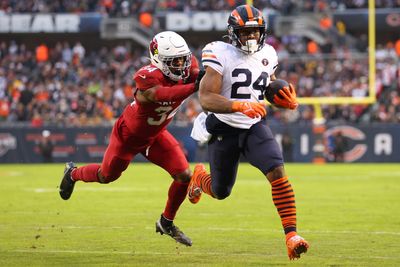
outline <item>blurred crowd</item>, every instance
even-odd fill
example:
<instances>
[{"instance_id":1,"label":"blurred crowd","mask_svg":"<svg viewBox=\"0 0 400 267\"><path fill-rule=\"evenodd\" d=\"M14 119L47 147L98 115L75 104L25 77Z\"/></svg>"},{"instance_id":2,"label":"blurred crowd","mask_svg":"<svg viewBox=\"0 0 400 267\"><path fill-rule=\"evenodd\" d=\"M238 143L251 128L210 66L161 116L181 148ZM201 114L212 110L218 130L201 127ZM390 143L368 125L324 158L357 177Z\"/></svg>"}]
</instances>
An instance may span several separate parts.
<instances>
[{"instance_id":1,"label":"blurred crowd","mask_svg":"<svg viewBox=\"0 0 400 267\"><path fill-rule=\"evenodd\" d=\"M28 123L38 127L48 124L70 126L112 124L127 104L133 101L133 87L132 74L142 66L150 63L146 49L124 45L111 45L95 50L80 43L59 42L51 46L45 43L28 48L27 44L10 41L0 41L0 123ZM328 34L324 44L318 44L303 37L288 35L276 38L272 35L267 35L267 42L277 50L280 61L277 76L294 84L300 97L363 97L369 95L369 68L367 35L362 33L349 41L345 25L339 21L334 24L328 15L322 15L320 22L321 29ZM229 0L139 0L135 1L119 0L62 0L54 1L46 0L8 1L0 0L0 13L47 12L98 12L111 16L121 16L144 15L173 10L189 12L195 10L232 10L234 6L247 1ZM327 121L362 122L400 122L400 38L395 43L389 42L378 45L376 52L376 89L378 102L371 105L322 105L322 113ZM367 7L368 0L305 0L301 1L261 0L254 0L254 5L261 9L270 8L288 14L307 11L328 14L324 11ZM313 106L301 105L297 111L287 111L270 107L268 118L273 122L311 122L316 115ZM173 123L179 126L189 125L201 110L198 99L195 95L186 101L176 115ZM400 7L400 0L375 0L376 7ZM191 50L199 58L203 44L198 45ZM144 16L144 21L151 23L151 17Z\"/></svg>"},{"instance_id":2,"label":"blurred crowd","mask_svg":"<svg viewBox=\"0 0 400 267\"><path fill-rule=\"evenodd\" d=\"M0 13L35 13L39 12L46 13L67 13L90 12L99 12L113 17L130 16L145 12L155 13L166 11L192 11L229 10L238 5L246 3L246 0L60 0L56 1L50 0L27 0L23 1L15 0L0 0ZM368 8L368 0L304 0L300 1L288 0L254 0L253 3L258 9L270 8L285 14L290 14L298 12L308 12L338 10L343 10L357 8ZM374 5L378 8L391 8L400 7L400 0L376 0Z\"/></svg>"},{"instance_id":3,"label":"blurred crowd","mask_svg":"<svg viewBox=\"0 0 400 267\"><path fill-rule=\"evenodd\" d=\"M135 85L131 75L142 66L149 63L146 49L136 49L132 51L124 45L117 45L110 48L104 47L97 51L89 51L81 44L58 43L52 48L43 43L34 49L29 49L23 44L0 42L0 121L13 123L18 122L29 123L33 126L39 126L50 124L69 126L112 124L121 113L126 105L133 100L133 89ZM288 45L281 40L270 40L277 50L280 58L280 65L276 73L278 77L290 81L295 85L299 96L317 96L330 97L334 96L357 97L368 96L368 58L366 53L351 53L345 49L334 49L328 54L317 52L313 54L305 53L289 56ZM336 105L323 106L323 115L329 121L362 122L400 122L400 62L399 57L392 44L378 47L376 53L376 85L378 100L374 105ZM273 121L286 122L302 122L313 121L314 111L312 106L302 105L294 112L269 107L269 119ZM189 125L201 110L196 94L186 101L175 117L174 123L179 126ZM195 50L198 57L199 49Z\"/></svg>"},{"instance_id":4,"label":"blurred crowd","mask_svg":"<svg viewBox=\"0 0 400 267\"><path fill-rule=\"evenodd\" d=\"M132 101L132 73L141 66L146 60L142 58L143 51L129 51L123 46L115 46L111 50L105 47L98 51L88 51L79 43L71 45L67 43L57 43L55 47L49 48L43 43L33 51L26 48L25 44L17 44L13 41L9 44L2 42L0 46L0 117L2 121L21 122L29 121L34 126L40 126L46 123L61 125L88 125L109 124L116 117L120 115L126 104Z\"/></svg>"},{"instance_id":5,"label":"blurred crowd","mask_svg":"<svg viewBox=\"0 0 400 267\"><path fill-rule=\"evenodd\" d=\"M306 52L290 55L285 47L278 45L277 50L280 62L277 72L277 76L294 84L297 89L298 97L348 97L357 98L369 96L369 61L368 54L349 49L345 46L332 49L329 54L317 52L311 54ZM377 99L376 104L342 105L322 105L322 114L326 121L363 123L378 122L389 122L396 123L400 122L400 39L396 49L392 42L382 45L378 45L376 52L376 67L375 88ZM315 116L313 105L303 105L295 112L276 109L271 109L270 116L279 121L290 122L301 122L312 121Z\"/></svg>"}]
</instances>

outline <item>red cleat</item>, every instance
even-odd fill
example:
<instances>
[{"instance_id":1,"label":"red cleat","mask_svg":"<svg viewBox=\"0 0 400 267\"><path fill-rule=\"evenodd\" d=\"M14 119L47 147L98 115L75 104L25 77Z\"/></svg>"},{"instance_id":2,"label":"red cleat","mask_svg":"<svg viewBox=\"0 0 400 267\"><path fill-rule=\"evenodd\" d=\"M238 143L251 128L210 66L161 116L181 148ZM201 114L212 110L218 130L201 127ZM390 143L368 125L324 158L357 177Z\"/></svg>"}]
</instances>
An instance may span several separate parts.
<instances>
[{"instance_id":1,"label":"red cleat","mask_svg":"<svg viewBox=\"0 0 400 267\"><path fill-rule=\"evenodd\" d=\"M294 232L290 232L286 237L286 244L288 251L288 255L290 260L298 259L302 253L306 253L309 247L309 245L307 241L296 233Z\"/></svg>"},{"instance_id":2,"label":"red cleat","mask_svg":"<svg viewBox=\"0 0 400 267\"><path fill-rule=\"evenodd\" d=\"M194 204L198 203L200 199L202 194L202 190L200 186L199 180L199 176L205 174L206 174L206 169L204 165L202 164L196 164L194 170L194 171L189 184L187 194L189 201L193 204Z\"/></svg>"}]
</instances>

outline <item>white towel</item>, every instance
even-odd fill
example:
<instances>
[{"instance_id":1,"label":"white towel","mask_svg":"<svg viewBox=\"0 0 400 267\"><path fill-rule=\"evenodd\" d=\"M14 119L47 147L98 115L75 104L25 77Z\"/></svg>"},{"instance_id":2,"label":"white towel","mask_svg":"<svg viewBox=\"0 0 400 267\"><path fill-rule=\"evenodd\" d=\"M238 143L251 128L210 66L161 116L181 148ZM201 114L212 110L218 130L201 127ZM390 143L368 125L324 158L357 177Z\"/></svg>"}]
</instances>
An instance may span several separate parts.
<instances>
[{"instance_id":1,"label":"white towel","mask_svg":"<svg viewBox=\"0 0 400 267\"><path fill-rule=\"evenodd\" d=\"M191 137L202 144L206 143L210 140L211 136L211 134L207 131L205 123L206 121L207 115L203 112L201 112L196 118L194 122L193 127L191 133Z\"/></svg>"}]
</instances>

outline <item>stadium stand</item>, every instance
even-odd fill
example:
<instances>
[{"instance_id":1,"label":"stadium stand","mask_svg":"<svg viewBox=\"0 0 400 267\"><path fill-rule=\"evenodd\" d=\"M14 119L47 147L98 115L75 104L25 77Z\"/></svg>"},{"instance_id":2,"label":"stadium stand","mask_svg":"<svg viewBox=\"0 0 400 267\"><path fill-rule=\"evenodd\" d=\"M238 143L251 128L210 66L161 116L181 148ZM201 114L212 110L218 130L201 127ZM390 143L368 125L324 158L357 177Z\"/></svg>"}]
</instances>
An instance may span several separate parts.
<instances>
[{"instance_id":1,"label":"stadium stand","mask_svg":"<svg viewBox=\"0 0 400 267\"><path fill-rule=\"evenodd\" d=\"M80 44L58 43L53 47L47 48L43 43L34 50L28 49L25 44L1 42L0 47L0 96L1 102L0 117L2 121L13 122L30 122L37 127L44 124L71 125L92 125L110 123L120 115L125 105L132 100L132 73L147 62L146 49L138 49L130 54L127 47L119 45L110 48L104 47L97 51L88 51ZM367 83L368 71L366 54L361 54L360 59L355 59L339 49L330 54L311 55L305 54L296 58L284 56L289 54L287 46L277 45L281 60L278 77L289 80L297 86L299 96L365 96L368 92ZM351 122L371 122L375 121L392 122L400 122L399 92L400 88L400 64L394 47L390 43L385 46L379 47L377 51L377 83L378 101L375 105L333 106L323 107L326 120L339 120ZM313 111L309 106L303 106L296 113L273 109L269 112L276 119L290 122L313 120ZM188 125L200 110L196 96L192 98L176 116L176 125ZM47 55L40 55L42 46L46 47Z\"/></svg>"},{"instance_id":2,"label":"stadium stand","mask_svg":"<svg viewBox=\"0 0 400 267\"><path fill-rule=\"evenodd\" d=\"M43 0L28 0L23 2L14 0L0 2L0 12L11 13L67 13L90 12L98 12L112 16L123 17L135 15L142 12L148 12L152 13L166 11L183 11L187 12L194 11L229 10L234 6L246 3L246 0L193 0L189 1L179 0L162 0L158 1L152 0L137 0L133 1L123 0L63 0L59 1ZM300 12L324 12L337 10L368 8L368 0L335 0L331 1L325 0L287 1L261 0L253 0L254 6L276 10L284 14L292 14ZM375 8L393 8L400 7L399 1L393 0L381 0L375 2Z\"/></svg>"},{"instance_id":3,"label":"stadium stand","mask_svg":"<svg viewBox=\"0 0 400 267\"><path fill-rule=\"evenodd\" d=\"M149 62L147 49L129 39L102 39L98 28L85 33L80 29L73 33L56 32L41 35L32 30L22 34L0 26L0 125L6 127L29 126L39 130L45 127L62 127L111 126L127 104L133 100L132 90L135 85L130 76L139 68ZM295 19L315 14L317 29L324 37L324 42L318 42L307 36L284 32L276 34L279 29L269 24L267 42L277 50L280 60L277 76L294 84L300 97L316 96L331 97L359 97L368 96L369 63L368 58L368 31L355 30L339 18L334 20L332 15L346 11L367 8L368 0L346 0L326 1L322 0L288 1L254 0L254 5L271 11L271 14L282 14ZM19 1L0 1L0 16L8 17L11 25L11 16L25 13L34 16L38 14L74 14L78 16L93 14L99 19L104 18L136 18L141 25L154 31L164 30L161 18L172 11L192 14L198 11L215 11L228 10L247 1L224 0L190 1L166 0L129 1L113 0L63 0L59 1L39 0ZM400 120L400 40L397 33L377 31L376 64L376 82L377 102L372 104L344 105L322 105L322 114L328 124L368 124L378 122L398 124ZM294 112L268 107L268 122L275 125L311 125L316 113L312 105L302 105ZM197 96L193 95L175 115L173 126L187 128L201 110ZM208 41L201 32L181 32L187 40L196 56L200 58L201 50ZM375 7L384 10L400 7L399 0L375 1ZM212 31L209 35L221 37L225 32ZM85 23L91 26L91 18L85 17Z\"/></svg>"}]
</instances>

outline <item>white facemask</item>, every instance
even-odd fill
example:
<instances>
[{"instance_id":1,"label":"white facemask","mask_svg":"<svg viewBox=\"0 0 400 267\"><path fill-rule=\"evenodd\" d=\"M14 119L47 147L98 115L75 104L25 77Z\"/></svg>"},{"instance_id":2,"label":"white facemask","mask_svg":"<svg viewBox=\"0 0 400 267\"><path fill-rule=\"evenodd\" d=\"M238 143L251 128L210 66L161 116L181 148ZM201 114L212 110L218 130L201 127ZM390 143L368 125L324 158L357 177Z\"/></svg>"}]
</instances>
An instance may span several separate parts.
<instances>
[{"instance_id":1,"label":"white facemask","mask_svg":"<svg viewBox=\"0 0 400 267\"><path fill-rule=\"evenodd\" d=\"M244 45L240 48L245 51L246 51L251 54L256 52L258 49L259 45L257 44L257 40L251 39L246 41L245 45Z\"/></svg>"}]
</instances>

